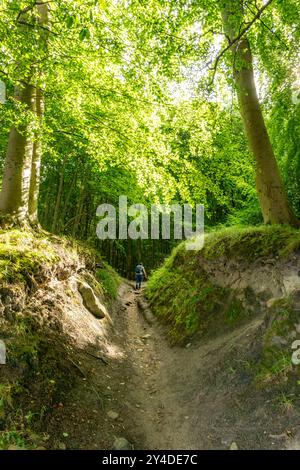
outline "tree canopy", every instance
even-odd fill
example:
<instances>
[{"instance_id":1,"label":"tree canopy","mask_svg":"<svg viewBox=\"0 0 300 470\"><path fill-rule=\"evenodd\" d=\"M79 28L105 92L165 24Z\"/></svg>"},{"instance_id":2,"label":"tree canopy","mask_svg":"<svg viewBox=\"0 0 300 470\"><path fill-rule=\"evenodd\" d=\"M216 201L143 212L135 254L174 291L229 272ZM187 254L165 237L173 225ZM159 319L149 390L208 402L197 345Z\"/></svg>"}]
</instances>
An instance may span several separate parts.
<instances>
[{"instance_id":1,"label":"tree canopy","mask_svg":"<svg viewBox=\"0 0 300 470\"><path fill-rule=\"evenodd\" d=\"M130 202L155 203L204 203L207 225L242 223L284 223L295 225L299 216L299 116L299 3L295 0L244 1L240 0L160 0L70 1L64 0L34 1L0 0L1 81L6 85L6 101L0 105L1 128L0 133L1 162L3 177L0 211L4 218L8 215L19 223L26 219L49 230L86 239L99 245L95 234L97 206L104 201L116 204L119 196L126 193ZM142 253L149 253L155 265L170 250L172 242L108 242L101 246L112 263L125 273L131 267L125 259L131 243L133 261ZM34 205L38 197L38 221Z\"/></svg>"}]
</instances>

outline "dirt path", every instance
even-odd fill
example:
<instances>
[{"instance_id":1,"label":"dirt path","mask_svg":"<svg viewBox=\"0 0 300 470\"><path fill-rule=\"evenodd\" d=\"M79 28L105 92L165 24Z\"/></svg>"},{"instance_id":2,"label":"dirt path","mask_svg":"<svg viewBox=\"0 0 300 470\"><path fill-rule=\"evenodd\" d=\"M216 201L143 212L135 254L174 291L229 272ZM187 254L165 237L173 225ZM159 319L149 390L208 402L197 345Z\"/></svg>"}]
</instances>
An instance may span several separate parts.
<instances>
[{"instance_id":1,"label":"dirt path","mask_svg":"<svg viewBox=\"0 0 300 470\"><path fill-rule=\"evenodd\" d=\"M77 354L73 362L79 372L77 384L60 404L55 406L47 432L51 437L49 444L50 448L87 449L112 449L116 438L122 437L129 441L135 449L199 449L199 443L195 439L191 430L191 398L187 384L191 373L187 369L191 352L184 348L171 348L162 330L162 326L156 323L149 324L138 307L138 299L143 297L143 292L136 293L130 284L124 282L120 287L118 299L113 316L113 326L105 334L106 349L109 353L104 362L96 358L104 353L100 348L104 338L99 338L99 343L94 345L93 351L94 357L85 353Z\"/></svg>"},{"instance_id":2,"label":"dirt path","mask_svg":"<svg viewBox=\"0 0 300 470\"><path fill-rule=\"evenodd\" d=\"M246 364L258 354L259 337L261 333L262 317L258 317L234 330L207 341L193 344L189 348L177 347L170 347L160 323L148 324L138 306L138 297L143 298L143 292L136 294L132 287L123 284L120 291L120 297L127 310L122 314L123 323L120 338L120 346L125 352L124 360L118 365L116 372L126 376L124 387L126 391L123 412L124 430L136 449L229 449L232 445L242 449L280 449L293 447L299 440L298 416L293 412L279 408L271 395L266 391L258 391L253 383Z\"/></svg>"},{"instance_id":3,"label":"dirt path","mask_svg":"<svg viewBox=\"0 0 300 470\"><path fill-rule=\"evenodd\" d=\"M121 294L124 303L127 308L125 317L124 346L131 361L133 369L132 379L128 393L128 402L134 404L135 409L132 415L135 429L134 435L135 445L144 449L193 449L196 444L188 431L189 425L188 420L190 419L188 407L184 403L184 399L180 395L180 403L178 394L180 394L181 381L178 376L182 374L176 367L176 356L157 326L146 321L138 307L138 297L144 294L137 293L129 287L123 286ZM170 378L173 374L177 377L176 386L170 386Z\"/></svg>"},{"instance_id":4,"label":"dirt path","mask_svg":"<svg viewBox=\"0 0 300 470\"><path fill-rule=\"evenodd\" d=\"M125 282L120 286L119 297L113 317L115 325L105 333L108 354L106 363L96 358L104 338L94 348L95 357L81 353L74 361L80 371L78 382L61 406L56 406L48 432L51 438L48 445L53 448L88 449L112 449L116 438L123 437L136 449L170 450L177 449L229 449L233 444L240 449L272 449L299 448L300 436L300 415L290 408L279 406L277 396L267 389L258 390L254 384L250 365L260 354L260 339L263 317L257 317L233 330L205 341L193 341L190 347L170 347L163 326L157 322L148 322L139 307L139 299L143 299L143 293L136 293L131 285Z\"/></svg>"}]
</instances>

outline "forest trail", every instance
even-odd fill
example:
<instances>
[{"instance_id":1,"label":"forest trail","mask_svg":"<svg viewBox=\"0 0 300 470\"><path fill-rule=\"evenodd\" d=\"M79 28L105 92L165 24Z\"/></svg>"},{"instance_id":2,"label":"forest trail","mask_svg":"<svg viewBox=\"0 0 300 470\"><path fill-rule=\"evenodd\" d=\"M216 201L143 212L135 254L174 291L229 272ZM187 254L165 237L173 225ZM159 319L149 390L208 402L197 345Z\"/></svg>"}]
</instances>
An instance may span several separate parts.
<instances>
[{"instance_id":1,"label":"forest trail","mask_svg":"<svg viewBox=\"0 0 300 470\"><path fill-rule=\"evenodd\" d=\"M265 318L264 310L236 327L226 331L212 330L210 337L194 336L186 346L171 345L166 326L154 317L146 306L143 290L136 292L132 283L123 279L116 299L106 304L111 316L103 320L96 319L85 307L80 296L74 276L64 280L51 276L50 281L37 290L26 309L33 316L38 312L38 320L42 312L47 320L42 325L45 337L51 332L50 341L40 346L39 362L32 382L31 368L17 376L14 364L3 370L10 377L18 377L18 383L25 384L26 390L16 404L16 409L22 409L30 418L37 416L26 431L26 448L67 449L121 449L119 437L125 439L126 447L145 450L252 449L300 449L300 413L293 404L290 391L279 393L271 387L257 388L252 364L260 357ZM19 371L24 347L8 322L7 335L19 348L17 366ZM47 410L44 415L38 410ZM47 383L48 393L44 392Z\"/></svg>"},{"instance_id":2,"label":"forest trail","mask_svg":"<svg viewBox=\"0 0 300 470\"><path fill-rule=\"evenodd\" d=\"M283 434L274 430L278 426L264 410L264 399L258 401L262 416L259 432L257 425L257 420L252 418L254 404L249 393L249 383L241 376L234 385L232 379L235 375L230 372L235 364L232 359L224 363L224 357L232 352L236 358L236 344L242 349L255 338L262 323L262 317L235 330L199 344L192 344L188 347L170 346L163 324L153 321L149 323L139 307L140 302L143 298L143 289L138 294L130 284L123 283L118 291L122 307L117 320L116 335L120 350L124 352L120 360L114 363L110 372L112 396L116 397L122 383L124 402L114 398L124 425L125 436L131 442L135 449L229 449L233 443L245 448L279 447L283 445L284 437L272 443L267 428L271 429L270 434ZM242 353L237 359L242 361Z\"/></svg>"},{"instance_id":3,"label":"forest trail","mask_svg":"<svg viewBox=\"0 0 300 470\"><path fill-rule=\"evenodd\" d=\"M197 444L189 430L189 397L183 396L186 391L186 383L181 382L183 364L185 361L185 357L178 361L175 348L171 348L163 334L162 327L158 328L155 323L149 324L145 319L138 305L138 298L143 295L143 291L137 292L127 285L123 283L120 294L126 307L126 312L124 316L123 343L127 357L130 361L133 369L128 391L128 402L133 404L134 444L143 449L197 449ZM173 376L175 381L170 381Z\"/></svg>"},{"instance_id":4,"label":"forest trail","mask_svg":"<svg viewBox=\"0 0 300 470\"><path fill-rule=\"evenodd\" d=\"M122 309L115 320L116 332L116 340L124 354L110 366L110 390L112 394L112 406L116 405L122 424L124 437L137 449L171 450L178 449L228 449L232 448L247 449L273 449L298 448L300 440L298 421L295 412L275 412L273 396L255 390L244 367L249 358L248 354L249 346L256 355L257 341L263 321L262 315L231 331L202 342L194 342L188 347L170 346L163 325L154 321L149 324L139 306L139 299L143 300L143 291L136 293L131 284L123 283L118 291Z\"/></svg>"}]
</instances>

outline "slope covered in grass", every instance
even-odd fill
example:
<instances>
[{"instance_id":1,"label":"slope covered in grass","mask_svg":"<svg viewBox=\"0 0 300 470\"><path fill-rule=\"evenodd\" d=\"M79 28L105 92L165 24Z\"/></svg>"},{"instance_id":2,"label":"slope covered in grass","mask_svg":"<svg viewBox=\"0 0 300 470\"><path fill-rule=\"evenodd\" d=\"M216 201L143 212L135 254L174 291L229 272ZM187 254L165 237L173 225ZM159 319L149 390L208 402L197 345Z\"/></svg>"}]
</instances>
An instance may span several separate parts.
<instances>
[{"instance_id":1,"label":"slope covered in grass","mask_svg":"<svg viewBox=\"0 0 300 470\"><path fill-rule=\"evenodd\" d=\"M221 332L251 318L261 312L263 307L263 302L272 296L272 286L265 285L268 281L268 271L280 275L282 265L294 256L299 253L300 241L300 232L291 228L279 226L263 226L244 228L231 228L219 230L206 235L204 248L199 251L187 251L183 242L173 252L160 269L151 276L147 288L147 295L154 313L164 322L168 325L170 337L176 342L182 342L195 335L204 336ZM262 287L258 293L254 280L257 271L257 283L260 275Z\"/></svg>"}]
</instances>

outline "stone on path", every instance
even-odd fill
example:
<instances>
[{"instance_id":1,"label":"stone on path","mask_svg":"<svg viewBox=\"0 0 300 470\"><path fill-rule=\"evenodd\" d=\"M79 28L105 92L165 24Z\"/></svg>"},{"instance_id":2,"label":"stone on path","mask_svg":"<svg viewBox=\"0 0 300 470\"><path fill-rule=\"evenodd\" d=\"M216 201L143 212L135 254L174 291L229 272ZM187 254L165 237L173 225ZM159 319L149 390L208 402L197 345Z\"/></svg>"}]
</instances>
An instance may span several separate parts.
<instances>
[{"instance_id":1,"label":"stone on path","mask_svg":"<svg viewBox=\"0 0 300 470\"><path fill-rule=\"evenodd\" d=\"M114 420L118 419L119 415L118 413L111 410L107 412L107 416L111 419Z\"/></svg>"},{"instance_id":2,"label":"stone on path","mask_svg":"<svg viewBox=\"0 0 300 470\"><path fill-rule=\"evenodd\" d=\"M109 317L108 313L104 305L101 304L90 285L85 282L78 282L78 289L82 297L84 306L97 318L101 319L105 317Z\"/></svg>"},{"instance_id":3,"label":"stone on path","mask_svg":"<svg viewBox=\"0 0 300 470\"><path fill-rule=\"evenodd\" d=\"M4 341L0 340L0 363L1 365L5 365L6 363L6 347Z\"/></svg>"},{"instance_id":4,"label":"stone on path","mask_svg":"<svg viewBox=\"0 0 300 470\"><path fill-rule=\"evenodd\" d=\"M287 345L287 343L286 339L280 336L276 335L272 337L270 342L272 346L279 347L281 347Z\"/></svg>"},{"instance_id":5,"label":"stone on path","mask_svg":"<svg viewBox=\"0 0 300 470\"><path fill-rule=\"evenodd\" d=\"M120 437L121 438L116 438L113 445L114 450L131 450L132 448L131 444L124 438Z\"/></svg>"},{"instance_id":6,"label":"stone on path","mask_svg":"<svg viewBox=\"0 0 300 470\"><path fill-rule=\"evenodd\" d=\"M232 442L232 444L230 446L230 450L238 450L238 447L236 442Z\"/></svg>"},{"instance_id":7,"label":"stone on path","mask_svg":"<svg viewBox=\"0 0 300 470\"><path fill-rule=\"evenodd\" d=\"M143 338L141 339L146 340L151 338L151 334L146 334L141 337Z\"/></svg>"}]
</instances>

